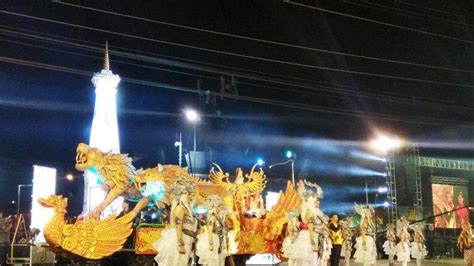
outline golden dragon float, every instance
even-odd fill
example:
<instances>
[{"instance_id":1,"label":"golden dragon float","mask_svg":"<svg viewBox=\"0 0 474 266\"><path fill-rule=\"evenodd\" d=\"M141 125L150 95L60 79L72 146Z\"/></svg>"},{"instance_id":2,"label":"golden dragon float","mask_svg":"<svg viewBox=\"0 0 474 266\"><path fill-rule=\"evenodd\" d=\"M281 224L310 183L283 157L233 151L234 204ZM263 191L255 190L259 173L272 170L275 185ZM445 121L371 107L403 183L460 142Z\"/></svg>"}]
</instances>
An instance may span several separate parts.
<instances>
[{"instance_id":1,"label":"golden dragon float","mask_svg":"<svg viewBox=\"0 0 474 266\"><path fill-rule=\"evenodd\" d=\"M256 170L256 164L245 176L242 168L237 168L234 182L230 182L230 174L226 173L215 163L209 174L209 179L201 179L188 174L188 169L172 165L158 165L152 168L136 170L127 154L105 153L81 143L76 149L76 169L80 171L91 171L101 179L103 187L108 193L103 202L83 219L71 224L66 223L64 217L66 212L67 198L55 195L39 200L41 205L55 209L55 214L43 230L46 240L52 248L64 250L87 259L98 259L108 256L121 249L127 238L132 232L132 221L146 206L155 205L159 208L165 208L171 203L170 187L179 178L185 178L196 184L195 203L202 204L208 195L220 195L228 212L232 230L230 248L232 254L280 253L281 243L283 239L287 221L285 213L302 205L298 191L301 181L297 189L288 181L285 193L280 192L279 199L269 212L265 211L261 194L266 184L266 177L262 169ZM154 252L151 241L156 241L163 226L152 228L138 228L136 238L136 254L150 254ZM101 220L100 213L115 199L120 196L132 199L138 202L131 212L119 218L110 216Z\"/></svg>"}]
</instances>

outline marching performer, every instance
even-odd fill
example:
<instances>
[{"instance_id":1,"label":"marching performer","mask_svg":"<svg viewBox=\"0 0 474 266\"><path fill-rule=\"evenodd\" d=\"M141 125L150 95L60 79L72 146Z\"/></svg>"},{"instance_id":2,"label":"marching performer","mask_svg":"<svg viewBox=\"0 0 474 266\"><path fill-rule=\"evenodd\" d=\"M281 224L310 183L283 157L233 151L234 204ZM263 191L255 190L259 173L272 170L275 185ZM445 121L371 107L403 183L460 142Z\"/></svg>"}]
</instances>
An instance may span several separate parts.
<instances>
[{"instance_id":1,"label":"marching performer","mask_svg":"<svg viewBox=\"0 0 474 266\"><path fill-rule=\"evenodd\" d=\"M187 266L192 255L192 247L196 234L196 220L193 216L190 201L193 192L196 188L196 185L186 178L178 178L173 184L170 192L174 195L171 207L170 218L170 227L164 230L161 235L160 239L156 241L153 245L158 253L155 259L159 266Z\"/></svg>"},{"instance_id":2,"label":"marching performer","mask_svg":"<svg viewBox=\"0 0 474 266\"><path fill-rule=\"evenodd\" d=\"M320 264L320 257L319 257L322 246L320 242L320 237L324 230L325 224L328 220L328 218L320 209L320 201L323 196L323 192L319 185L304 180L305 188L302 193L303 201L301 209L301 215L302 221L300 225L301 230L293 246L297 248L293 249L294 265L303 266L311 266Z\"/></svg>"},{"instance_id":3,"label":"marching performer","mask_svg":"<svg viewBox=\"0 0 474 266\"><path fill-rule=\"evenodd\" d=\"M285 238L283 242L282 247L283 256L287 258L288 258L288 266L293 266L295 265L294 261L293 250L298 247L294 246L295 241L297 238L300 230L299 229L298 212L294 209L289 211L286 215L288 221L287 230L288 234L286 238Z\"/></svg>"},{"instance_id":4,"label":"marching performer","mask_svg":"<svg viewBox=\"0 0 474 266\"><path fill-rule=\"evenodd\" d=\"M374 211L372 207L368 205L367 206L355 204L355 209L357 213L361 216L360 231L360 236L356 238L356 243L355 247L356 251L354 257L356 262L361 263L365 266L371 265L375 265L377 255L375 242L372 236L374 233L373 215Z\"/></svg>"},{"instance_id":5,"label":"marching performer","mask_svg":"<svg viewBox=\"0 0 474 266\"><path fill-rule=\"evenodd\" d=\"M397 243L396 240L395 228L393 224L389 223L391 224L387 224L386 229L386 239L388 239L384 242L383 247L385 254L388 255L389 265L392 266L394 265L394 261L395 249Z\"/></svg>"},{"instance_id":6,"label":"marching performer","mask_svg":"<svg viewBox=\"0 0 474 266\"><path fill-rule=\"evenodd\" d=\"M333 248L332 241L328 227L323 230L321 241L322 239L322 246L320 258L321 258L321 266L327 266L329 260L332 266L332 250ZM339 250L340 252L340 247Z\"/></svg>"},{"instance_id":7,"label":"marching performer","mask_svg":"<svg viewBox=\"0 0 474 266\"><path fill-rule=\"evenodd\" d=\"M400 240L395 249L395 254L397 257L397 261L402 262L402 266L406 266L410 260L410 236L408 232L408 229L409 223L406 219L406 218L402 216L396 223L397 227L397 235Z\"/></svg>"},{"instance_id":8,"label":"marching performer","mask_svg":"<svg viewBox=\"0 0 474 266\"><path fill-rule=\"evenodd\" d=\"M462 225L462 230L459 236L457 241L457 245L460 250L464 252L464 259L468 266L474 266L474 252L472 240L472 233L471 224L468 222L463 222Z\"/></svg>"},{"instance_id":9,"label":"marching performer","mask_svg":"<svg viewBox=\"0 0 474 266\"><path fill-rule=\"evenodd\" d=\"M226 257L228 256L227 241L227 232L228 230L226 222L226 216L227 212L224 208L222 198L217 195L212 195L207 198L207 205L209 209L206 224L206 231L197 236L198 239L196 247L196 254L199 258L199 264L214 266L224 266Z\"/></svg>"},{"instance_id":10,"label":"marching performer","mask_svg":"<svg viewBox=\"0 0 474 266\"><path fill-rule=\"evenodd\" d=\"M344 258L345 263L344 264L345 266L349 266L350 265L350 261L352 250L352 239L351 222L346 219L341 222L341 226L343 231L343 241L341 250L341 254Z\"/></svg>"},{"instance_id":11,"label":"marching performer","mask_svg":"<svg viewBox=\"0 0 474 266\"><path fill-rule=\"evenodd\" d=\"M413 242L411 244L411 256L416 259L416 262L417 266L421 266L421 260L424 259L427 254L426 246L424 245L424 241L425 239L423 233L424 224L415 224L417 225L413 226L414 232Z\"/></svg>"}]
</instances>

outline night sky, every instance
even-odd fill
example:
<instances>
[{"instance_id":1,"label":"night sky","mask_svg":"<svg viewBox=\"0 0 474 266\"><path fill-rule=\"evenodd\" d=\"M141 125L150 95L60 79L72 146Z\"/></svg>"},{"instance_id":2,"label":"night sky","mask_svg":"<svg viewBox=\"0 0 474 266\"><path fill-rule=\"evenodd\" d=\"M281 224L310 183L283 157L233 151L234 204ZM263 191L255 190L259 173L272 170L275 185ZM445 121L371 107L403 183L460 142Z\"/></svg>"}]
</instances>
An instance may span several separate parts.
<instances>
[{"instance_id":1,"label":"night sky","mask_svg":"<svg viewBox=\"0 0 474 266\"><path fill-rule=\"evenodd\" d=\"M291 149L297 152L297 173L327 187L326 204L343 201L349 204L364 197L360 192L340 196L338 191L360 186L375 177L344 170L361 168L381 172L383 165L350 157L351 152L363 151L363 144L378 131L393 133L410 141L424 143L421 148L423 154L461 158L472 158L474 68L473 1L459 1L425 5L424 1L135 1L127 3L106 1L1 1L0 8L0 156L4 159L0 175L5 203L16 198L16 184L28 181L30 173L24 171L13 177L11 165L45 164L60 167L62 176L70 172L80 176L74 169L75 148L79 142L88 142L95 98L91 76L101 70L104 44L107 39L110 45L111 69L123 79L119 86L118 101L121 150L136 158L135 167L153 167L157 162L177 164L176 136L182 131L185 148L192 148L192 128L182 117L184 107L197 107L205 116L198 128L198 149L212 152L214 160L230 172L240 166L248 169L260 156L269 164L284 160L285 150ZM59 192L77 197L81 194L81 179L72 184L60 181ZM286 178L290 176L289 168L268 171L269 178ZM123 17L117 13L138 17ZM272 189L281 189L277 183Z\"/></svg>"}]
</instances>

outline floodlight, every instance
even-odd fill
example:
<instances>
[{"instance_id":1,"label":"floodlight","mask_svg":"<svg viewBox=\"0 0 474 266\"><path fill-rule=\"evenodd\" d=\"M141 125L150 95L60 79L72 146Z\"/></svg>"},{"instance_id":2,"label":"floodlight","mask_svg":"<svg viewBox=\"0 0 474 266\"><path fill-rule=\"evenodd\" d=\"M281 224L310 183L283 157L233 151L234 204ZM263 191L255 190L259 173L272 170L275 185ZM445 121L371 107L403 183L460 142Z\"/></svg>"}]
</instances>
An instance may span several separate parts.
<instances>
[{"instance_id":1,"label":"floodlight","mask_svg":"<svg viewBox=\"0 0 474 266\"><path fill-rule=\"evenodd\" d=\"M378 188L378 193L386 193L388 190L389 189L385 186L381 187Z\"/></svg>"},{"instance_id":2,"label":"floodlight","mask_svg":"<svg viewBox=\"0 0 474 266\"><path fill-rule=\"evenodd\" d=\"M388 201L386 201L383 203L383 207L388 208L390 205Z\"/></svg>"},{"instance_id":3,"label":"floodlight","mask_svg":"<svg viewBox=\"0 0 474 266\"><path fill-rule=\"evenodd\" d=\"M293 156L293 152L290 150L289 149L286 153L286 157L289 159L291 159Z\"/></svg>"},{"instance_id":4,"label":"floodlight","mask_svg":"<svg viewBox=\"0 0 474 266\"><path fill-rule=\"evenodd\" d=\"M381 152L387 152L396 149L400 147L402 143L401 142L398 138L381 135L375 139L370 142L370 147L375 150Z\"/></svg>"},{"instance_id":5,"label":"floodlight","mask_svg":"<svg viewBox=\"0 0 474 266\"><path fill-rule=\"evenodd\" d=\"M263 166L265 162L264 161L262 158L258 158L257 161L257 165L259 166Z\"/></svg>"}]
</instances>

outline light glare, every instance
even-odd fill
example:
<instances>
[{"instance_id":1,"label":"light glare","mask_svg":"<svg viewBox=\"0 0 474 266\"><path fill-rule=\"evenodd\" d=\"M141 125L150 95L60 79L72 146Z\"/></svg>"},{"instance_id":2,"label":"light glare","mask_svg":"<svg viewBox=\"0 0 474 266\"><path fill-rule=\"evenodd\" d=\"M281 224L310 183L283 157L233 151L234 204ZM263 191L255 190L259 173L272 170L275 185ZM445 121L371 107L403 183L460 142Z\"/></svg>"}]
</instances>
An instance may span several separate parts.
<instances>
[{"instance_id":1,"label":"light glare","mask_svg":"<svg viewBox=\"0 0 474 266\"><path fill-rule=\"evenodd\" d=\"M183 111L186 117L186 119L192 123L196 123L196 122L200 121L200 116L198 112L196 110L192 109L187 109Z\"/></svg>"},{"instance_id":2,"label":"light glare","mask_svg":"<svg viewBox=\"0 0 474 266\"><path fill-rule=\"evenodd\" d=\"M386 152L399 148L401 145L401 141L395 137L391 137L380 135L382 136L379 136L375 139L370 142L370 147L375 150L381 152Z\"/></svg>"}]
</instances>

